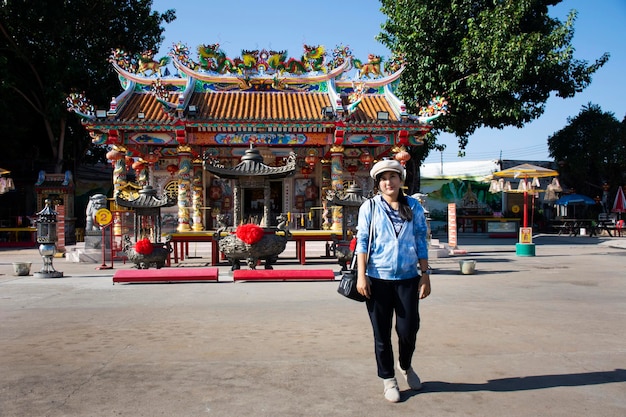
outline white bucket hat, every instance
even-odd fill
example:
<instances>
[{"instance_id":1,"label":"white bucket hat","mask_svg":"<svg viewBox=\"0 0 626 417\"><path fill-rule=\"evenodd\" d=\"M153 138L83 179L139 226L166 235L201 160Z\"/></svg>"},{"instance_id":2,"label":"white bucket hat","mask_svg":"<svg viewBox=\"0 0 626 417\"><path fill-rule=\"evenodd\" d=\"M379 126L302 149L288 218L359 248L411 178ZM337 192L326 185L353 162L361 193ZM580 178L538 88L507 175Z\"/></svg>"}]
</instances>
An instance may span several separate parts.
<instances>
[{"instance_id":1,"label":"white bucket hat","mask_svg":"<svg viewBox=\"0 0 626 417\"><path fill-rule=\"evenodd\" d=\"M390 159L385 159L378 162L374 165L370 171L371 178L375 179L380 173L388 171L397 172L404 181L405 179L405 170L401 163L396 160Z\"/></svg>"}]
</instances>

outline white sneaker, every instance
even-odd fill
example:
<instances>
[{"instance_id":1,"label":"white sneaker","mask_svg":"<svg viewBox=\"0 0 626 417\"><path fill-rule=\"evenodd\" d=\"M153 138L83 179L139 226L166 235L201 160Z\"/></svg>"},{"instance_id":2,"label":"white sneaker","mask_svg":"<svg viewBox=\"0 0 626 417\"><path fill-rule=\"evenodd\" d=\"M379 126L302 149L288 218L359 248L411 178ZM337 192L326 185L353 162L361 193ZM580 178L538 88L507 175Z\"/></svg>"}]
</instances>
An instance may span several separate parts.
<instances>
[{"instance_id":1,"label":"white sneaker","mask_svg":"<svg viewBox=\"0 0 626 417\"><path fill-rule=\"evenodd\" d=\"M407 370L403 370L400 366L399 361L397 367L399 371L404 377L410 389L418 391L422 388L422 384L420 379L411 366Z\"/></svg>"},{"instance_id":2,"label":"white sneaker","mask_svg":"<svg viewBox=\"0 0 626 417\"><path fill-rule=\"evenodd\" d=\"M400 394L397 383L396 378L389 378L383 380L384 386L384 395L387 400L394 403L400 401Z\"/></svg>"}]
</instances>

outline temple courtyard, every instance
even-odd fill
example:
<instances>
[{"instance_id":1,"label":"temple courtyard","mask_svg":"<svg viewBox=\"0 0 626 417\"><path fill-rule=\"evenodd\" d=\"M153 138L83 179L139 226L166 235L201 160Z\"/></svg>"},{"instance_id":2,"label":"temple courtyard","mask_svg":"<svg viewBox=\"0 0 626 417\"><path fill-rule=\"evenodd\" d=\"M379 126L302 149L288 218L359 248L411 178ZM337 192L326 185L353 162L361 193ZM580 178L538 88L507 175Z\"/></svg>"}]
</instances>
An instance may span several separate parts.
<instances>
[{"instance_id":1,"label":"temple courtyard","mask_svg":"<svg viewBox=\"0 0 626 417\"><path fill-rule=\"evenodd\" d=\"M433 294L420 304L422 323L413 365L424 383L423 391L411 392L401 380L401 402L393 405L382 398L382 382L377 378L371 330L364 305L343 298L336 293L337 281L259 282L234 281L228 264L218 264L219 278L216 282L170 283L112 283L114 272L132 268L132 264L115 262L113 269L97 269L97 264L73 263L58 257L53 266L65 275L61 278L39 279L31 275L43 265L36 249L0 250L0 416L384 416L625 416L626 406L626 238L536 236L536 256L515 256L515 239L493 239L477 236L459 236L459 247L468 253L431 260ZM324 242L310 242L306 265L300 265L290 245L275 265L275 269L333 269L338 275L339 267L335 259L325 258ZM210 268L209 245L191 244L189 258L171 268ZM30 276L14 276L12 261L33 262ZM459 260L476 260L475 275L460 274Z\"/></svg>"}]
</instances>

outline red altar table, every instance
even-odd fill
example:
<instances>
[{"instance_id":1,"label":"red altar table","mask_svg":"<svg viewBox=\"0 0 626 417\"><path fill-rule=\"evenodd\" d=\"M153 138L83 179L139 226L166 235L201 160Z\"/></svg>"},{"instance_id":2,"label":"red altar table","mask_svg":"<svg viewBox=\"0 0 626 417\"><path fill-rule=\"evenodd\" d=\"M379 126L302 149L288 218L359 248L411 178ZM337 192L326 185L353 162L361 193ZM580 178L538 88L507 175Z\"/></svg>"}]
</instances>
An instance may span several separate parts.
<instances>
[{"instance_id":1,"label":"red altar table","mask_svg":"<svg viewBox=\"0 0 626 417\"><path fill-rule=\"evenodd\" d=\"M200 232L179 232L171 234L171 241L173 248L173 262L177 263L184 260L189 253L189 242L211 242L211 265L216 266L219 262L220 256L219 249L217 242L214 238L214 231L202 231ZM306 241L332 241L334 236L339 237L342 232L325 230L292 230L291 233L291 239L296 243L296 256L301 265L306 264Z\"/></svg>"}]
</instances>

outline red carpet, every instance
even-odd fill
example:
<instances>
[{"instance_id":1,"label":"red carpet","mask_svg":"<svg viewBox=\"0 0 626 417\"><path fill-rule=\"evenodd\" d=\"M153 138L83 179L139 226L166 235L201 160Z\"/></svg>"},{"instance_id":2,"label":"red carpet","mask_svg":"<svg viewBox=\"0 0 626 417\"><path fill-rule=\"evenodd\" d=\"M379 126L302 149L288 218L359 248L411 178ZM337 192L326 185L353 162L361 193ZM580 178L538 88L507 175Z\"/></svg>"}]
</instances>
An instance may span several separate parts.
<instances>
[{"instance_id":1,"label":"red carpet","mask_svg":"<svg viewBox=\"0 0 626 417\"><path fill-rule=\"evenodd\" d=\"M299 270L237 270L233 271L233 275L234 281L291 281L293 280L298 281L328 280L335 280L335 275L333 269L320 269L316 270L303 269Z\"/></svg>"},{"instance_id":2,"label":"red carpet","mask_svg":"<svg viewBox=\"0 0 626 417\"><path fill-rule=\"evenodd\" d=\"M116 271L113 277L113 283L120 282L130 283L137 282L188 282L211 281L218 281L218 276L219 272L218 268L212 267L199 268L182 267L178 268L146 269L138 269L120 270Z\"/></svg>"}]
</instances>

